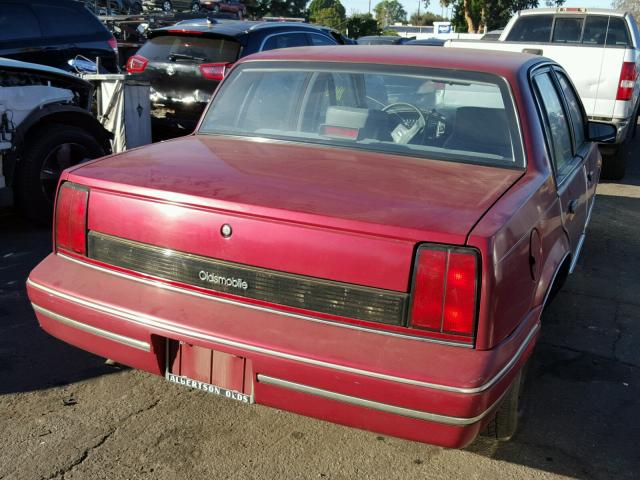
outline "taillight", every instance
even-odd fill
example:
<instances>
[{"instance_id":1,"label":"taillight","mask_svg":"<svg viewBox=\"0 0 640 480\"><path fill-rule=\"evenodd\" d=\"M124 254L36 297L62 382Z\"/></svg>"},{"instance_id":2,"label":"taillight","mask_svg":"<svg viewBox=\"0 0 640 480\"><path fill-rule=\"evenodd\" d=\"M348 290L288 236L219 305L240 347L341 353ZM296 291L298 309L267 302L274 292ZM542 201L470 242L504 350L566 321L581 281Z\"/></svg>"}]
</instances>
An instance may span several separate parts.
<instances>
[{"instance_id":1,"label":"taillight","mask_svg":"<svg viewBox=\"0 0 640 480\"><path fill-rule=\"evenodd\" d=\"M128 60L126 65L126 69L128 73L135 74L144 72L148 64L148 59L142 56L138 55L132 55Z\"/></svg>"},{"instance_id":2,"label":"taillight","mask_svg":"<svg viewBox=\"0 0 640 480\"><path fill-rule=\"evenodd\" d=\"M199 66L201 73L203 77L209 80L222 81L228 69L231 67L232 63L208 63L206 64L200 64Z\"/></svg>"},{"instance_id":3,"label":"taillight","mask_svg":"<svg viewBox=\"0 0 640 480\"><path fill-rule=\"evenodd\" d=\"M429 331L432 337L469 343L473 343L476 318L476 309L478 286L478 257L475 251L456 247L429 246L419 248L416 264L412 294L410 321L411 327Z\"/></svg>"},{"instance_id":4,"label":"taillight","mask_svg":"<svg viewBox=\"0 0 640 480\"><path fill-rule=\"evenodd\" d=\"M85 187L75 184L67 182L61 185L59 189L56 203L55 226L55 236L56 250L62 249L71 252L82 255L86 255L86 235L87 209L89 190Z\"/></svg>"},{"instance_id":5,"label":"taillight","mask_svg":"<svg viewBox=\"0 0 640 480\"><path fill-rule=\"evenodd\" d=\"M619 84L617 92L616 100L628 101L632 99L636 81L638 77L638 73L634 62L624 62L621 71Z\"/></svg>"},{"instance_id":6,"label":"taillight","mask_svg":"<svg viewBox=\"0 0 640 480\"><path fill-rule=\"evenodd\" d=\"M117 53L118 51L118 44L116 39L112 36L108 41L109 46Z\"/></svg>"}]
</instances>

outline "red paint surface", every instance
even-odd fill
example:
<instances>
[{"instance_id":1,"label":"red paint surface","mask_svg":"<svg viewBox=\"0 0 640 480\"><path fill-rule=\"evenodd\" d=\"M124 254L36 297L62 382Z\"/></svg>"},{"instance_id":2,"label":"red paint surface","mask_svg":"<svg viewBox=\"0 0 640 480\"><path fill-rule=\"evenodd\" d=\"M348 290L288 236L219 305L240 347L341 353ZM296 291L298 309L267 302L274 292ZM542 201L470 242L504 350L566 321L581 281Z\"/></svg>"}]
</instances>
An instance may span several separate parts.
<instances>
[{"instance_id":1,"label":"red paint surface","mask_svg":"<svg viewBox=\"0 0 640 480\"><path fill-rule=\"evenodd\" d=\"M491 72L502 76L510 83L519 118L527 161L526 172L318 146L195 135L77 166L62 178L91 187L87 228L159 246L267 268L398 291L409 291L414 253L421 242L471 246L479 250L480 288L475 348L465 348L353 329L188 295L79 265L52 254L31 272L31 279L54 290L112 309L116 314L108 314L29 288L32 303L89 325L153 344L150 354L82 332L37 314L43 328L63 340L116 361L156 373L164 372L163 338L189 343L197 354L213 350L225 359L241 357L245 365L242 379L222 360L218 374L210 362L211 380L241 384L245 393L253 391L256 402L370 430L450 447L467 445L482 426L454 427L383 413L258 383L255 376L262 374L383 403L451 416L474 417L500 398L534 347L535 337L507 375L481 393L461 394L380 379L253 351L248 346L410 380L459 387L479 387L492 379L511 361L533 327L539 322L546 292L561 262L572 252L563 217L563 198L558 196L526 73L537 57L472 51L402 47L341 47L337 48L277 50L244 59L331 61L427 66ZM531 231L538 231L541 262L539 276L530 276ZM587 156L587 168L599 177L599 157L595 144ZM117 312L131 312L156 323L147 325L124 320ZM222 223L231 223L235 232L229 240L218 234ZM579 200L585 205L595 193L595 184L589 184ZM189 367L195 376L206 362L199 360ZM202 335L216 336L220 341L203 340ZM226 346L225 341L241 342L241 346Z\"/></svg>"}]
</instances>

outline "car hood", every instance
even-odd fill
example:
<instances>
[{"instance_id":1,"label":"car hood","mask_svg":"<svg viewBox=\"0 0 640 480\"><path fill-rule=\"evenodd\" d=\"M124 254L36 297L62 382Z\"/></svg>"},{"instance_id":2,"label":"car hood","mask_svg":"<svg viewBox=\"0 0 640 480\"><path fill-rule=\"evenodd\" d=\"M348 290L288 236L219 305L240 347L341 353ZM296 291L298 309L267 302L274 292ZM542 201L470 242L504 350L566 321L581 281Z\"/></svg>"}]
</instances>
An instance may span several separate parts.
<instances>
[{"instance_id":1,"label":"car hood","mask_svg":"<svg viewBox=\"0 0 640 480\"><path fill-rule=\"evenodd\" d=\"M220 136L196 135L151 145L82 165L69 172L69 180L108 190L184 204L226 210L269 218L276 218L418 241L446 241L450 243L464 243L471 229L491 206L524 172L519 170L417 158L314 145Z\"/></svg>"}]
</instances>

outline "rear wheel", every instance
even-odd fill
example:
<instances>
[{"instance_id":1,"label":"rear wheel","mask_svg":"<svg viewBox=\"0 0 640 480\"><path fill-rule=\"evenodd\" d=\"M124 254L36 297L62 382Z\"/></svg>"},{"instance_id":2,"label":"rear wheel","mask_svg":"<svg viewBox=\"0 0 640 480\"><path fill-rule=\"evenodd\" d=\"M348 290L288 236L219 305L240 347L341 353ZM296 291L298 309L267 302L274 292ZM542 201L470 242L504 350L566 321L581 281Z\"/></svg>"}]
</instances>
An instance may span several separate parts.
<instances>
[{"instance_id":1,"label":"rear wheel","mask_svg":"<svg viewBox=\"0 0 640 480\"><path fill-rule=\"evenodd\" d=\"M616 149L602 154L603 159L602 172L602 178L612 180L619 180L623 178L625 174L626 166L627 161L632 157L632 142L636 135L638 116L637 112L633 116L624 141L618 145Z\"/></svg>"},{"instance_id":2,"label":"rear wheel","mask_svg":"<svg viewBox=\"0 0 640 480\"><path fill-rule=\"evenodd\" d=\"M242 11L238 11L237 13L236 11L236 16L238 20L241 20L243 18L243 14Z\"/></svg>"},{"instance_id":3,"label":"rear wheel","mask_svg":"<svg viewBox=\"0 0 640 480\"><path fill-rule=\"evenodd\" d=\"M162 10L167 13L172 11L173 9L172 1L166 0L162 2Z\"/></svg>"},{"instance_id":4,"label":"rear wheel","mask_svg":"<svg viewBox=\"0 0 640 480\"><path fill-rule=\"evenodd\" d=\"M86 131L77 127L59 124L53 124L39 127L37 136L28 137L20 159L16 180L16 203L28 219L50 224L53 213L53 207L58 180L63 170L85 161L99 157L105 154L104 149L94 137Z\"/></svg>"},{"instance_id":5,"label":"rear wheel","mask_svg":"<svg viewBox=\"0 0 640 480\"><path fill-rule=\"evenodd\" d=\"M212 12L215 13L219 13L220 9L219 5L215 4L212 7Z\"/></svg>"},{"instance_id":6,"label":"rear wheel","mask_svg":"<svg viewBox=\"0 0 640 480\"><path fill-rule=\"evenodd\" d=\"M200 11L200 2L201 1L197 0L192 3L192 7L191 8L194 13L196 13Z\"/></svg>"},{"instance_id":7,"label":"rear wheel","mask_svg":"<svg viewBox=\"0 0 640 480\"><path fill-rule=\"evenodd\" d=\"M482 433L485 436L502 441L509 441L515 435L522 412L522 404L521 400L523 391L524 381L526 370L526 365L520 371L512 383L497 409L494 417L487 425Z\"/></svg>"}]
</instances>

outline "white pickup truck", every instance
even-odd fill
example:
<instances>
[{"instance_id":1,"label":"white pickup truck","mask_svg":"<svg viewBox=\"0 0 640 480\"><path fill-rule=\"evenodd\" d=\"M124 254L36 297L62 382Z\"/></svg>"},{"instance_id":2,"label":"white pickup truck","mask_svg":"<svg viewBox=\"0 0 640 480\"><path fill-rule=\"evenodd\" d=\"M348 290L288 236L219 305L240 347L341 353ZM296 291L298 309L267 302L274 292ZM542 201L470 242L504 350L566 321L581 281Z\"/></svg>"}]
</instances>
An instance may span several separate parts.
<instances>
[{"instance_id":1,"label":"white pickup truck","mask_svg":"<svg viewBox=\"0 0 640 480\"><path fill-rule=\"evenodd\" d=\"M630 154L629 144L636 127L640 94L640 81L638 74L640 67L640 34L637 24L630 14L619 11L602 9L564 8L551 9L543 8L519 11L510 21L497 41L476 41L454 40L445 43L446 47L468 48L531 53L551 58L564 67L578 91L589 119L613 123L617 128L617 140L615 144L600 147L604 157L603 176L613 179L623 178L627 158Z\"/></svg>"}]
</instances>

